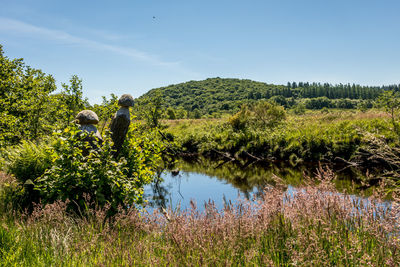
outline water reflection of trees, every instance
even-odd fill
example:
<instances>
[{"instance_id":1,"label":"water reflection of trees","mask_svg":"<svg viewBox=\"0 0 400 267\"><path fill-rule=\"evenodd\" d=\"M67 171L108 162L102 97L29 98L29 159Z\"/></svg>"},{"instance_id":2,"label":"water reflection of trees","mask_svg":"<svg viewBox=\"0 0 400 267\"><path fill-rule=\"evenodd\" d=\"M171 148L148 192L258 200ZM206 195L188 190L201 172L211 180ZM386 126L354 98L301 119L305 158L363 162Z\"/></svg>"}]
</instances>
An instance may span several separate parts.
<instances>
[{"instance_id":1,"label":"water reflection of trees","mask_svg":"<svg viewBox=\"0 0 400 267\"><path fill-rule=\"evenodd\" d=\"M173 168L181 170L180 175L172 175L177 179L182 179L182 171L188 174L193 173L197 173L217 178L219 180L230 184L240 191L247 200L253 196L257 197L263 194L265 187L276 184L275 176L279 177L281 181L287 185L298 186L304 183L304 174L312 178L317 166L300 166L294 167L283 163L279 164L270 163L256 164L246 167L248 165L238 162L239 163L229 162L213 161L203 158L199 158L189 161L179 160ZM149 204L154 207L162 207L166 208L170 202L172 185L162 183L162 177L158 181L152 184L152 188L153 194L152 199ZM334 182L339 190L355 193L355 189L349 178L355 173L343 173L339 174L340 179Z\"/></svg>"},{"instance_id":2,"label":"water reflection of trees","mask_svg":"<svg viewBox=\"0 0 400 267\"><path fill-rule=\"evenodd\" d=\"M229 183L242 192L246 196L250 196L251 192L258 191L262 192L266 186L275 184L274 175L275 175L281 178L289 184L293 185L297 185L301 183L303 178L302 168L296 168L280 165L268 164L258 165L254 164L248 167L244 167L245 165L240 163L228 162L224 164L217 161L212 161L202 158L198 158L197 160L191 161L180 161L176 164L178 168L186 172L194 172L214 177L222 181Z\"/></svg>"},{"instance_id":3,"label":"water reflection of trees","mask_svg":"<svg viewBox=\"0 0 400 267\"><path fill-rule=\"evenodd\" d=\"M171 194L172 186L171 184L165 184L163 178L161 177L163 171L159 171L155 180L151 185L151 189L152 193L150 195L144 196L146 197L148 201L147 206L154 208L156 207L159 208L167 208L170 199Z\"/></svg>"}]
</instances>

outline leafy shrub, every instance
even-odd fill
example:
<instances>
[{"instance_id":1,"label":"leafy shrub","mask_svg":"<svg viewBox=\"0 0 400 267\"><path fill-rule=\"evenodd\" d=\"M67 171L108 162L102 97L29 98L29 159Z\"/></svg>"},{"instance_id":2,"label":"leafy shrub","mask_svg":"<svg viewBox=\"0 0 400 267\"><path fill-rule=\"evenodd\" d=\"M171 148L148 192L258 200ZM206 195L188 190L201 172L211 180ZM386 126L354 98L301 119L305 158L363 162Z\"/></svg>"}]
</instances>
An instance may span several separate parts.
<instances>
[{"instance_id":1,"label":"leafy shrub","mask_svg":"<svg viewBox=\"0 0 400 267\"><path fill-rule=\"evenodd\" d=\"M56 88L54 79L51 75L47 75L40 70L35 69L25 65L22 59L10 59L3 54L2 46L0 45L0 73L1 78L0 87L0 146L5 146L17 144L24 139L28 139L33 140L48 132L48 124L46 120L50 118L49 109L50 95Z\"/></svg>"},{"instance_id":2,"label":"leafy shrub","mask_svg":"<svg viewBox=\"0 0 400 267\"><path fill-rule=\"evenodd\" d=\"M136 186L133 190L135 191L134 199L130 199L140 204L143 200L142 198L143 190L143 185L152 183L156 173L162 164L162 157L166 148L166 145L160 141L159 134L157 129L150 130L146 129L139 131L139 124L132 124L128 132L125 143L121 153L120 161L125 161L126 172L127 176L131 178Z\"/></svg>"},{"instance_id":3,"label":"leafy shrub","mask_svg":"<svg viewBox=\"0 0 400 267\"><path fill-rule=\"evenodd\" d=\"M120 158L114 159L112 151L112 141L107 135L102 143L94 141L94 149L82 136L77 128L71 126L60 133L51 153L53 164L35 183L35 189L39 191L43 204L51 203L57 200L70 200L70 209L83 211L87 208L85 205L87 198L91 199L95 205L102 206L109 204L114 212L120 205L125 207L142 202L143 185L151 182L155 174L156 162L159 158L160 150L156 142L144 133L144 137L130 131L126 140L127 147Z\"/></svg>"},{"instance_id":4,"label":"leafy shrub","mask_svg":"<svg viewBox=\"0 0 400 267\"><path fill-rule=\"evenodd\" d=\"M102 102L100 105L96 104L93 106L91 110L95 112L98 116L99 119L101 123L99 123L99 127L103 128L112 117L119 108L118 103L118 97L114 94L110 94L110 99L108 99L104 96L102 96Z\"/></svg>"},{"instance_id":5,"label":"leafy shrub","mask_svg":"<svg viewBox=\"0 0 400 267\"><path fill-rule=\"evenodd\" d=\"M297 115L301 115L305 114L306 110L306 108L304 104L302 103L300 103L296 105L292 108L293 113Z\"/></svg>"},{"instance_id":6,"label":"leafy shrub","mask_svg":"<svg viewBox=\"0 0 400 267\"><path fill-rule=\"evenodd\" d=\"M240 111L230 117L229 116L228 122L232 127L235 130L243 130L247 127L251 114L249 110L247 105L243 105L240 110Z\"/></svg>"},{"instance_id":7,"label":"leafy shrub","mask_svg":"<svg viewBox=\"0 0 400 267\"><path fill-rule=\"evenodd\" d=\"M253 106L252 110L254 114L254 122L257 126L266 127L271 127L275 126L280 123L280 122L286 118L286 114L284 109L283 107L276 104L265 101L259 101Z\"/></svg>"},{"instance_id":8,"label":"leafy shrub","mask_svg":"<svg viewBox=\"0 0 400 267\"><path fill-rule=\"evenodd\" d=\"M51 155L49 151L49 147L43 144L39 145L29 141L22 141L21 144L14 146L7 154L7 172L15 176L19 182L24 183L29 180L33 181L44 173L46 169L50 168L51 162Z\"/></svg>"},{"instance_id":9,"label":"leafy shrub","mask_svg":"<svg viewBox=\"0 0 400 267\"><path fill-rule=\"evenodd\" d=\"M147 124L150 128L156 128L161 126L161 120L164 114L165 106L165 101L162 94L161 90L153 90L149 96L142 97L140 100L139 98L135 107L135 114L139 120L140 119L145 120Z\"/></svg>"},{"instance_id":10,"label":"leafy shrub","mask_svg":"<svg viewBox=\"0 0 400 267\"><path fill-rule=\"evenodd\" d=\"M273 102L264 101L260 101L249 107L246 105L242 105L241 110L229 118L228 121L234 130L243 130L250 126L262 128L270 128L275 126L287 117L284 108L280 106Z\"/></svg>"}]
</instances>

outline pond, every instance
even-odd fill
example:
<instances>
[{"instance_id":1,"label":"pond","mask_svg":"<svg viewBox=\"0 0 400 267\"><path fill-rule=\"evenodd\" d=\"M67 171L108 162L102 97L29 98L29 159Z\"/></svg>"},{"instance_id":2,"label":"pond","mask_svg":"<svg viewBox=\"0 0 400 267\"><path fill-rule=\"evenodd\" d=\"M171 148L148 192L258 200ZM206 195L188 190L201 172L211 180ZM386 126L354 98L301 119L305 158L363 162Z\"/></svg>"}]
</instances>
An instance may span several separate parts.
<instances>
[{"instance_id":1,"label":"pond","mask_svg":"<svg viewBox=\"0 0 400 267\"><path fill-rule=\"evenodd\" d=\"M275 177L279 177L286 184L288 192L294 191L299 185L304 184L305 176L313 177L314 176L318 166L313 165L294 167L283 164L269 164L246 166L242 164L226 163L221 165L220 162L207 160L203 158L199 158L193 161L189 161L179 160L175 167L180 172L174 171L164 171L160 176L160 181L154 184L145 187L145 196L148 201L148 208L160 207L176 209L176 208L185 209L190 208L190 200L196 202L198 209L202 210L208 201L213 201L217 208L221 209L227 201L234 202L241 198L252 199L262 194L264 187L274 185L276 181ZM361 192L358 185L353 182L355 176L362 176L357 171L348 169L349 170L336 172L337 179L334 181L337 189L341 192L345 191L351 194L357 195L361 194L368 194L369 192Z\"/></svg>"}]
</instances>

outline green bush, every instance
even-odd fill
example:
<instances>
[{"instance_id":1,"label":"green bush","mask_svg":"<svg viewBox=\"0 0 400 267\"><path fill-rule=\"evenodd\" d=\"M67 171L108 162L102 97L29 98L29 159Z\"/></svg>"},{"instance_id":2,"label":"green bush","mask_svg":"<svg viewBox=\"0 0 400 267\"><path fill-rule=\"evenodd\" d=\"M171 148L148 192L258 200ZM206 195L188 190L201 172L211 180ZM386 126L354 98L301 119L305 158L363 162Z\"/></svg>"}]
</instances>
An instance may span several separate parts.
<instances>
[{"instance_id":1,"label":"green bush","mask_svg":"<svg viewBox=\"0 0 400 267\"><path fill-rule=\"evenodd\" d=\"M230 117L229 116L228 122L232 127L234 130L238 131L243 130L247 127L251 114L249 110L247 105L243 105L240 110L240 111Z\"/></svg>"},{"instance_id":2,"label":"green bush","mask_svg":"<svg viewBox=\"0 0 400 267\"><path fill-rule=\"evenodd\" d=\"M42 175L51 165L51 155L48 146L44 144L38 145L32 142L28 141L23 141L18 145L14 146L6 155L7 159L7 172L15 176L19 182L24 183L29 180L34 181L38 177Z\"/></svg>"},{"instance_id":3,"label":"green bush","mask_svg":"<svg viewBox=\"0 0 400 267\"><path fill-rule=\"evenodd\" d=\"M232 127L235 131L244 130L250 126L256 128L262 128L262 129L275 127L277 125L286 118L286 114L284 108L280 106L273 102L264 101L260 101L250 106L246 105L242 105L240 111L235 114L228 119L228 122Z\"/></svg>"},{"instance_id":4,"label":"green bush","mask_svg":"<svg viewBox=\"0 0 400 267\"><path fill-rule=\"evenodd\" d=\"M34 181L44 173L51 165L52 160L50 147L45 144L38 145L29 141L22 141L20 144L13 147L5 154L6 160L6 167L7 173L12 175L15 177L13 181L5 183L0 190L2 206L1 209L6 209L10 208L15 209L27 209L31 211L33 207L33 203L40 200L38 192L34 190Z\"/></svg>"},{"instance_id":5,"label":"green bush","mask_svg":"<svg viewBox=\"0 0 400 267\"><path fill-rule=\"evenodd\" d=\"M265 101L259 101L253 106L252 110L254 115L253 114L254 119L253 119L256 126L263 128L270 128L275 126L281 122L285 119L286 119L286 115L285 111L283 107L276 104Z\"/></svg>"},{"instance_id":6,"label":"green bush","mask_svg":"<svg viewBox=\"0 0 400 267\"><path fill-rule=\"evenodd\" d=\"M306 113L306 108L304 104L302 103L298 103L300 104L296 104L292 109L292 112L297 115L302 115Z\"/></svg>"},{"instance_id":7,"label":"green bush","mask_svg":"<svg viewBox=\"0 0 400 267\"><path fill-rule=\"evenodd\" d=\"M151 182L155 175L155 170L161 149L157 142L147 133L139 134L133 132L136 128L130 130L125 144L127 147L119 158L115 159L112 152L112 142L108 134L102 142L94 142L94 149L77 128L71 127L58 134L58 138L52 150L51 156L53 162L51 168L47 169L43 175L35 181L35 189L39 191L42 203L51 203L57 200L70 200L70 206L73 210L83 212L87 207L88 199L95 205L101 207L110 204L113 212L117 210L118 206L126 207L143 201L143 185Z\"/></svg>"}]
</instances>

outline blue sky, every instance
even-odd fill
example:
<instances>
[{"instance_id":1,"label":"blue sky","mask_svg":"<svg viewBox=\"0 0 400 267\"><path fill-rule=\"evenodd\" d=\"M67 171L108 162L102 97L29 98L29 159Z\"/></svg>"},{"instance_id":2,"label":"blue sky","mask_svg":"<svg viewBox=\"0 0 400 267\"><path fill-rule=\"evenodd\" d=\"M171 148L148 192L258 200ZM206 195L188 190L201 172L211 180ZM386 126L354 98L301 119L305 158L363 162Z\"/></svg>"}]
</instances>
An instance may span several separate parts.
<instances>
[{"instance_id":1,"label":"blue sky","mask_svg":"<svg viewBox=\"0 0 400 267\"><path fill-rule=\"evenodd\" d=\"M59 84L67 81L75 73L83 80L84 93L91 103L100 102L102 95L131 93L135 98L153 88L193 80L199 80L211 77L222 77L243 78L272 83L284 84L288 81L300 81L340 83L358 83L366 85L376 85L400 83L400 1L338 0L333 1L301 0L249 1L221 0L207 1L176 0L86 1L52 1L30 0L20 1L0 0L0 41L7 56L11 58L24 58L27 64L54 76Z\"/></svg>"}]
</instances>

